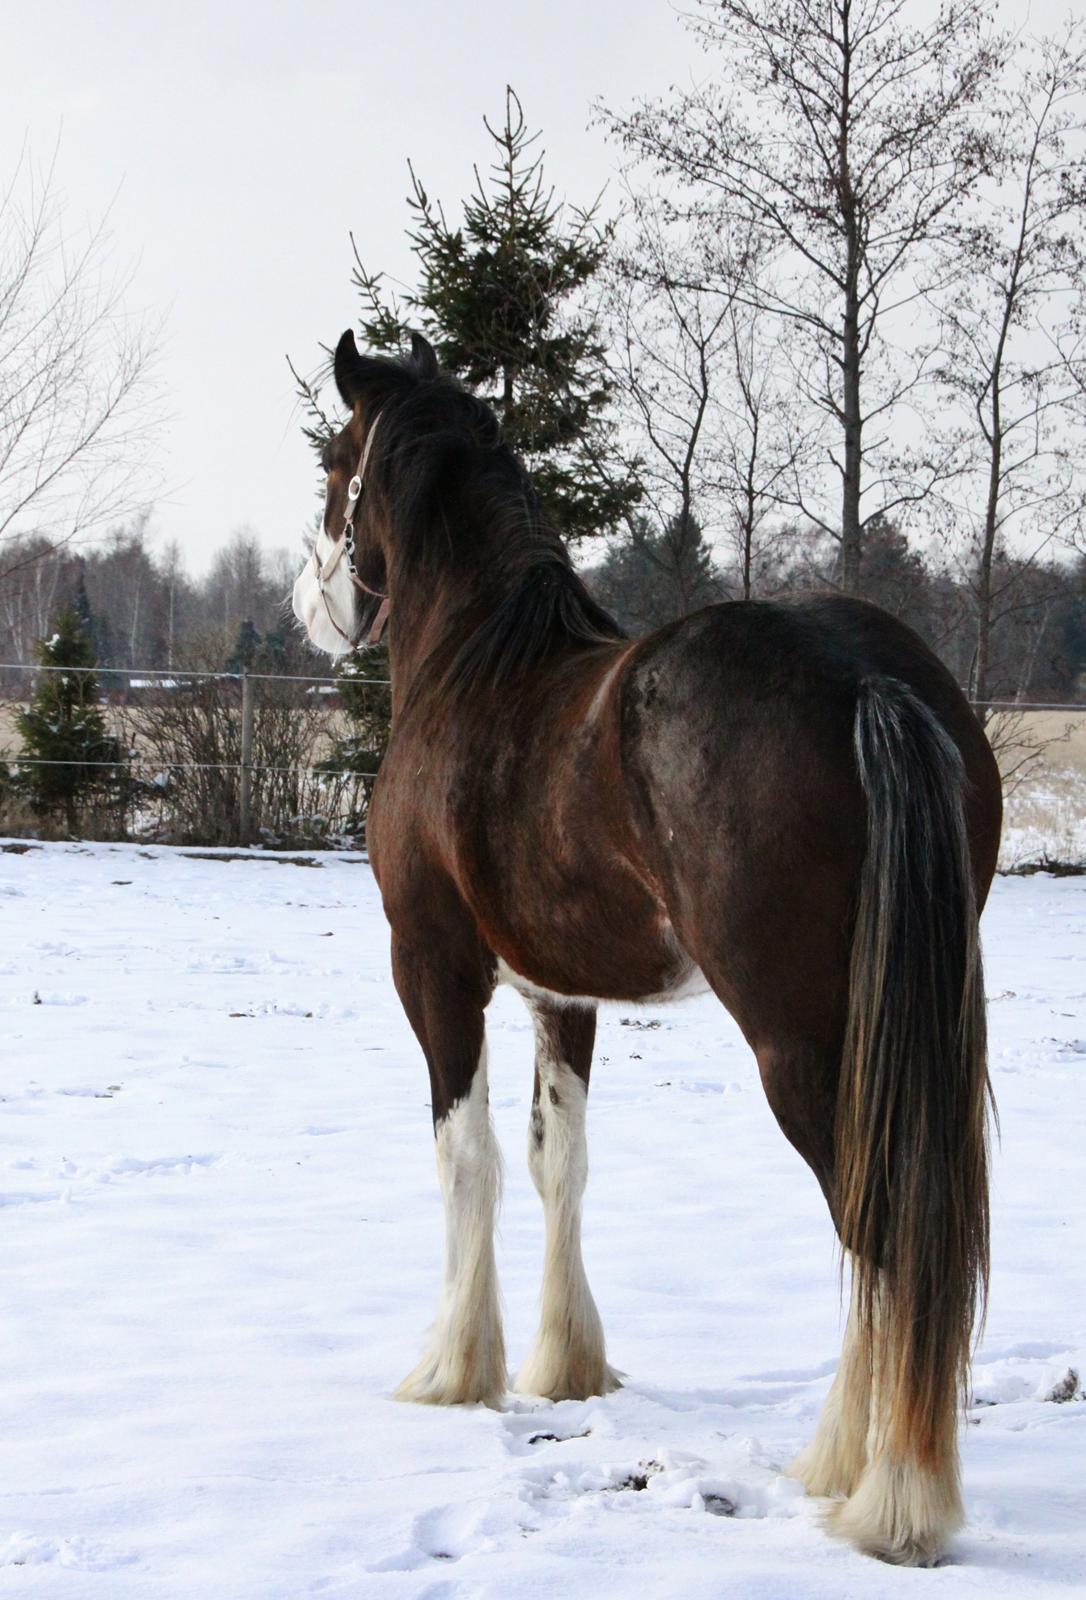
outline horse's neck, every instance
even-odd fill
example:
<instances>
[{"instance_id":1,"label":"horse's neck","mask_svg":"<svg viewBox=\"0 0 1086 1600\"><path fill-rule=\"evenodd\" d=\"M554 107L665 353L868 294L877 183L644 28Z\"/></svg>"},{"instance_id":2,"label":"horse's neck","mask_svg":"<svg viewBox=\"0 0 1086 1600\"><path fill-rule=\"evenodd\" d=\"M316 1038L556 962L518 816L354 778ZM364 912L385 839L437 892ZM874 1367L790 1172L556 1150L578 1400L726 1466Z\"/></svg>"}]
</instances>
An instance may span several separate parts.
<instances>
[{"instance_id":1,"label":"horse's neck","mask_svg":"<svg viewBox=\"0 0 1086 1600\"><path fill-rule=\"evenodd\" d=\"M390 588L389 656L393 720L408 697L425 663L450 651L477 626L486 610L485 604L472 605L473 584L466 574L458 582L438 574L401 574Z\"/></svg>"},{"instance_id":2,"label":"horse's neck","mask_svg":"<svg viewBox=\"0 0 1086 1600\"><path fill-rule=\"evenodd\" d=\"M520 562L497 543L489 548L480 541L469 564L460 552L454 567L435 566L414 571L399 571L389 575L391 602L389 654L394 716L409 694L426 662L442 661L447 665L457 647L468 639L501 602L504 595L524 579L526 557L520 552Z\"/></svg>"}]
</instances>

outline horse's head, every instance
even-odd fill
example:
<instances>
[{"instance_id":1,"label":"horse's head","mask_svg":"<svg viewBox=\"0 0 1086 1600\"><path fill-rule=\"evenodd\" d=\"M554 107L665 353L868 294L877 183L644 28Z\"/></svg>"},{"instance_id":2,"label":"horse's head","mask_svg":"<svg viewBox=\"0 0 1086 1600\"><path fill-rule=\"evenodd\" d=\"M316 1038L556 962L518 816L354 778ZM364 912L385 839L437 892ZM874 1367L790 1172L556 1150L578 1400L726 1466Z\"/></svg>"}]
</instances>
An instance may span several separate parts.
<instances>
[{"instance_id":1,"label":"horse's head","mask_svg":"<svg viewBox=\"0 0 1086 1600\"><path fill-rule=\"evenodd\" d=\"M421 336L413 335L410 360L400 361L362 356L349 329L341 338L334 354L334 378L341 397L350 414L344 427L325 445L321 460L327 476L325 508L312 553L295 582L292 600L295 615L304 626L312 643L332 656L344 655L360 643L378 635L388 609L388 562L379 499L372 491L382 462L383 438L404 398L421 383L438 377L437 359L431 347Z\"/></svg>"}]
</instances>

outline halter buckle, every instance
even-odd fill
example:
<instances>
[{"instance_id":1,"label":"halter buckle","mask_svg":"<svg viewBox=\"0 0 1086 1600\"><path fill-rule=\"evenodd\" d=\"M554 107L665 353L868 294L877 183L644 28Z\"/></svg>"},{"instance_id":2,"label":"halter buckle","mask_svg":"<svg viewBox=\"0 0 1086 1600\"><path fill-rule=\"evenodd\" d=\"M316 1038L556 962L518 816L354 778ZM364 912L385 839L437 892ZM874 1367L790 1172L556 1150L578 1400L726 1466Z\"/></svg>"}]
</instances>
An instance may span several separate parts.
<instances>
[{"instance_id":1,"label":"halter buckle","mask_svg":"<svg viewBox=\"0 0 1086 1600\"><path fill-rule=\"evenodd\" d=\"M362 480L360 475L356 474L350 481L348 488L348 501L351 503L357 502L362 492Z\"/></svg>"}]
</instances>

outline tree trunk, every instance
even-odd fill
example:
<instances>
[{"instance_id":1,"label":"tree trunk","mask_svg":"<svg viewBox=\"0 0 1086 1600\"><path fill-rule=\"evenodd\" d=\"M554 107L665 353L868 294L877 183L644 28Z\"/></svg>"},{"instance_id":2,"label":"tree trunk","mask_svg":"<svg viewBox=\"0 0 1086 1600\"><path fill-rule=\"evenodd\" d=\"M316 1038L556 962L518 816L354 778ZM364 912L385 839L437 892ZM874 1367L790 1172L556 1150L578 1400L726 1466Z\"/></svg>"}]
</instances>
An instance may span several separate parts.
<instances>
[{"instance_id":1,"label":"tree trunk","mask_svg":"<svg viewBox=\"0 0 1086 1600\"><path fill-rule=\"evenodd\" d=\"M742 598L749 601L752 596L752 571L756 516L756 501L755 472L759 446L759 419L756 411L753 416L750 448L747 460L746 480L744 485L745 495L742 560Z\"/></svg>"},{"instance_id":2,"label":"tree trunk","mask_svg":"<svg viewBox=\"0 0 1086 1600\"><path fill-rule=\"evenodd\" d=\"M992 574L997 526L1001 463L1000 411L998 386L993 387L993 428L989 479L982 546L977 576L976 591L977 613L976 646L972 677L972 699L979 704L989 699L989 684L993 593ZM983 708L980 713L982 722L988 719Z\"/></svg>"},{"instance_id":3,"label":"tree trunk","mask_svg":"<svg viewBox=\"0 0 1086 1600\"><path fill-rule=\"evenodd\" d=\"M842 401L844 444L844 467L842 485L841 542L841 580L844 591L849 594L859 594L862 553L862 530L860 514L862 453L862 419L860 393L861 364L858 297L854 282L849 282L842 331Z\"/></svg>"},{"instance_id":4,"label":"tree trunk","mask_svg":"<svg viewBox=\"0 0 1086 1600\"><path fill-rule=\"evenodd\" d=\"M837 197L844 244L844 303L841 334L843 461L841 529L841 586L847 594L859 593L862 550L862 531L860 517L862 456L861 347L859 282L863 250L858 203L851 168L851 131L852 127L851 76L854 48L847 6L841 13L843 25L841 78L837 133Z\"/></svg>"}]
</instances>

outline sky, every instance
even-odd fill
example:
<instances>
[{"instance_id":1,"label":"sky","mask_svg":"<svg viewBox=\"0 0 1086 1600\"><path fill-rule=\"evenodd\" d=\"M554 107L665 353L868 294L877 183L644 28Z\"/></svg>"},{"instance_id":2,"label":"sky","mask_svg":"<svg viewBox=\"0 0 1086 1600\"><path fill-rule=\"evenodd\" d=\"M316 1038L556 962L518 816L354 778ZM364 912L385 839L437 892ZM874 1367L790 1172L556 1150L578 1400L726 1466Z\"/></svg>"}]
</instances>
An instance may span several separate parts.
<instances>
[{"instance_id":1,"label":"sky","mask_svg":"<svg viewBox=\"0 0 1086 1600\"><path fill-rule=\"evenodd\" d=\"M234 528L249 523L269 547L293 546L315 510L313 457L301 436L286 355L305 371L355 318L349 232L369 267L411 277L405 236L409 155L432 193L454 204L470 185L472 163L489 157L482 115L501 119L507 81L521 95L530 124L543 127L547 173L561 195L585 203L614 175L617 154L588 122L597 95L619 103L687 78L698 49L664 0L547 0L547 4L482 0L470 7L424 0L233 3L39 0L34 5L3 0L0 78L0 173L13 170L25 138L38 161L47 160L59 135L58 179L71 229L110 210L111 254L120 268L133 268L128 308L164 318L154 404L164 417L154 457L164 485L152 518L159 542L177 538L194 573Z\"/></svg>"},{"instance_id":2,"label":"sky","mask_svg":"<svg viewBox=\"0 0 1086 1600\"><path fill-rule=\"evenodd\" d=\"M490 148L481 117L501 118L506 82L518 90L530 125L543 128L546 173L560 195L583 204L617 176L618 152L590 122L597 97L618 107L703 74L705 61L668 0L483 0L468 6L434 0L189 1L183 6L132 0L0 2L0 175L12 173L25 142L38 162L47 162L59 137L58 180L71 230L109 213L113 261L132 275L127 308L163 321L156 374L155 537L178 540L190 570L198 573L232 530L249 524L269 548L295 546L316 505L313 458L301 436L286 354L305 371L356 317L348 233L354 232L365 265L403 280L414 276L405 238L408 156L427 185L453 211ZM1043 27L1067 14L1062 0L1007 0L1002 17Z\"/></svg>"}]
</instances>

